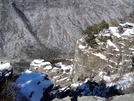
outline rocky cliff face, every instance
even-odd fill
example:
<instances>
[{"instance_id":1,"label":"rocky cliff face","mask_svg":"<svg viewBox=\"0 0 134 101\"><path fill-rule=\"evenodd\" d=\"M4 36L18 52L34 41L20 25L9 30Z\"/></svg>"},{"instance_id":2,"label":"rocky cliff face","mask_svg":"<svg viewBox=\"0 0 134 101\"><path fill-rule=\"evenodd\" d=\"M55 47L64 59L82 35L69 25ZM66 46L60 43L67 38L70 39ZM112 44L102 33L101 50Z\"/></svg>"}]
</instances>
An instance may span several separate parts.
<instances>
[{"instance_id":1,"label":"rocky cliff face","mask_svg":"<svg viewBox=\"0 0 134 101\"><path fill-rule=\"evenodd\" d=\"M125 0L121 1L117 0L101 0L103 1L89 0L84 1L82 0L5 0L1 0L0 3L0 57L4 57L10 59L15 59L22 58L20 59L39 58L43 58L66 57L72 57L74 52L75 41L81 37L81 30L84 29L90 24L97 23L103 20L104 19L109 22L114 20L116 19L119 21L123 21L119 19L125 19L128 15L128 14L134 10L134 0Z\"/></svg>"},{"instance_id":2,"label":"rocky cliff face","mask_svg":"<svg viewBox=\"0 0 134 101\"><path fill-rule=\"evenodd\" d=\"M75 74L74 81L80 80L84 80L86 78L90 78L91 81L101 82L102 79L103 81L103 83L114 83L118 81L118 79L124 78L123 75L132 71L133 71L134 65L133 66L134 50L134 24L128 23L124 24L120 25L122 26L116 27L111 27L110 26L109 31L105 30L100 32L97 36L96 41L99 44L94 48L92 48L85 43L84 38L81 39L77 41L77 44L75 53L74 66ZM103 41L99 39L103 39L105 36L106 40L104 41ZM118 30L121 29L123 30Z\"/></svg>"}]
</instances>

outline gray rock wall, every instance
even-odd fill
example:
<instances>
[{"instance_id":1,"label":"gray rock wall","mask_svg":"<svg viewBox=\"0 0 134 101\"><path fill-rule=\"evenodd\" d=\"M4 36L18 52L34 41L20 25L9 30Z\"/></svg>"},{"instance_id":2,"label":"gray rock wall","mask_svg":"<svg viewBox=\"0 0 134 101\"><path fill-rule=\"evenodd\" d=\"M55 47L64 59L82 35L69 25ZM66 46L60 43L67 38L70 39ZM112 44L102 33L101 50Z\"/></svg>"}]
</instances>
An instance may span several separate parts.
<instances>
[{"instance_id":1,"label":"gray rock wall","mask_svg":"<svg viewBox=\"0 0 134 101\"><path fill-rule=\"evenodd\" d=\"M82 33L82 29L84 29L90 24L97 23L104 19L109 22L114 20L118 18L118 21L120 21L120 18L125 20L125 19L128 15L128 14L134 10L134 0L103 0L99 1L93 0L85 0L87 1L80 0L1 0L0 3L0 57L4 57L10 59L17 59L22 58L20 59L39 58L50 58L61 57L68 58L73 57L75 45L76 40L80 38L82 36L81 31ZM12 5L15 3L16 7ZM14 9L17 8L18 10Z\"/></svg>"}]
</instances>

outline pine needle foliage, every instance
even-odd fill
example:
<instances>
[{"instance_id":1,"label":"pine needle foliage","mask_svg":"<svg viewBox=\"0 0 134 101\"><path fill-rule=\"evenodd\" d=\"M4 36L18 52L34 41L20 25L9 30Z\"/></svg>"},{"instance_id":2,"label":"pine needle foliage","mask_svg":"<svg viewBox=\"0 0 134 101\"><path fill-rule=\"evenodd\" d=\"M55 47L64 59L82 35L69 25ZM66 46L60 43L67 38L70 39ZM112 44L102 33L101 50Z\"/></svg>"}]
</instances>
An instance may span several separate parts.
<instances>
[{"instance_id":1,"label":"pine needle foliage","mask_svg":"<svg viewBox=\"0 0 134 101\"><path fill-rule=\"evenodd\" d=\"M88 26L84 31L83 29L83 34L88 36L84 38L86 39L85 40L89 46L94 47L98 44L97 43L95 39L96 39L95 33L96 34L98 34L101 30L106 29L110 28L109 27L109 25L104 19L101 23L92 25L93 26Z\"/></svg>"}]
</instances>

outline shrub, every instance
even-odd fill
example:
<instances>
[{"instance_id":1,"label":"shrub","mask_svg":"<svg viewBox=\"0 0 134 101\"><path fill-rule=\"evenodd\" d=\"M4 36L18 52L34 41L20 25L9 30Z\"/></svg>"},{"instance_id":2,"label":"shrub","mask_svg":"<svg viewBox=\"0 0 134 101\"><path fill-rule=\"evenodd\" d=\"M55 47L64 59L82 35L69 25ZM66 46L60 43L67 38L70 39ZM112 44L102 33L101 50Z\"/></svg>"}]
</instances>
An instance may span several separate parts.
<instances>
[{"instance_id":1,"label":"shrub","mask_svg":"<svg viewBox=\"0 0 134 101\"><path fill-rule=\"evenodd\" d=\"M107 22L106 23L104 19L102 22L98 24L94 24L93 26L88 26L84 31L83 29L83 34L88 36L85 38L85 40L88 44L89 46L93 47L97 45L97 43L95 39L95 37L96 39L95 34L99 33L99 31L101 31L103 29L108 29L109 25Z\"/></svg>"},{"instance_id":2,"label":"shrub","mask_svg":"<svg viewBox=\"0 0 134 101\"><path fill-rule=\"evenodd\" d=\"M84 46L86 46L86 42L84 42L80 43Z\"/></svg>"},{"instance_id":3,"label":"shrub","mask_svg":"<svg viewBox=\"0 0 134 101\"><path fill-rule=\"evenodd\" d=\"M87 36L85 39L85 40L89 46L93 47L97 45L97 43L95 39L95 36L94 35L90 35L91 36Z\"/></svg>"},{"instance_id":4,"label":"shrub","mask_svg":"<svg viewBox=\"0 0 134 101\"><path fill-rule=\"evenodd\" d=\"M7 79L1 82L0 83L1 88L0 91L0 101L16 101L14 100L19 101L30 101L27 97L23 96L24 97L20 97L19 92L20 89L17 87L17 83L13 81L15 79ZM19 96L19 98L16 97Z\"/></svg>"},{"instance_id":5,"label":"shrub","mask_svg":"<svg viewBox=\"0 0 134 101\"><path fill-rule=\"evenodd\" d=\"M105 42L109 39L106 37L102 37L100 38L96 38L102 42Z\"/></svg>"},{"instance_id":6,"label":"shrub","mask_svg":"<svg viewBox=\"0 0 134 101\"><path fill-rule=\"evenodd\" d=\"M2 90L0 94L0 101L14 101L16 99L16 95L18 92L18 88L15 86L15 82L14 84L10 78L10 80L6 79L7 80L3 81Z\"/></svg>"},{"instance_id":7,"label":"shrub","mask_svg":"<svg viewBox=\"0 0 134 101\"><path fill-rule=\"evenodd\" d=\"M99 24L100 30L104 29L108 29L109 28L109 24L104 20Z\"/></svg>"}]
</instances>

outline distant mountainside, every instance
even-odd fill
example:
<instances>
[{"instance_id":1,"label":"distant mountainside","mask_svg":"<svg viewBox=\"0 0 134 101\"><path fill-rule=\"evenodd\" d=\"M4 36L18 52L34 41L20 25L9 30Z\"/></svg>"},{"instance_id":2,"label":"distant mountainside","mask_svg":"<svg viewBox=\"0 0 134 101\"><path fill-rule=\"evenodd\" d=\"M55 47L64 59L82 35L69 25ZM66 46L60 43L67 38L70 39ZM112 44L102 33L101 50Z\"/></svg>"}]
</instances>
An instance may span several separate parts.
<instances>
[{"instance_id":1,"label":"distant mountainside","mask_svg":"<svg viewBox=\"0 0 134 101\"><path fill-rule=\"evenodd\" d=\"M0 57L2 58L11 59L15 60L16 59L50 58L57 58L55 57L68 58L73 57L75 46L76 40L80 38L82 35L82 30L86 28L87 26L92 24L101 22L103 19L108 22L122 22L127 20L129 15L133 10L134 12L134 0L100 0L102 1L96 0L1 0L0 3Z\"/></svg>"}]
</instances>

